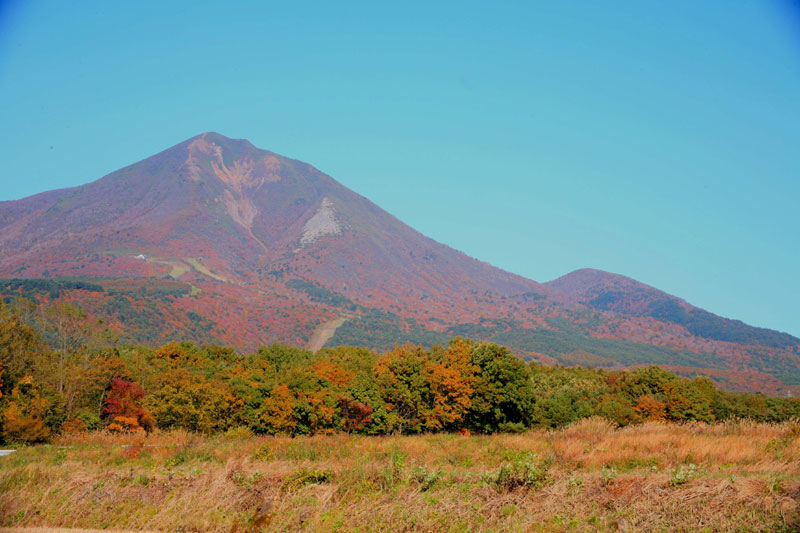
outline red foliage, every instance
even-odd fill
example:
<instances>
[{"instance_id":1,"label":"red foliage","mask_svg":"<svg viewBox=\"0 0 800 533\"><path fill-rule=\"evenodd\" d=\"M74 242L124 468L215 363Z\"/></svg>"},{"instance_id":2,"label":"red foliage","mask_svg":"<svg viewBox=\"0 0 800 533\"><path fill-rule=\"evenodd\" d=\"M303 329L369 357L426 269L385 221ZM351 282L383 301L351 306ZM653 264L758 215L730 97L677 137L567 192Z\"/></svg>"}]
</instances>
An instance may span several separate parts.
<instances>
[{"instance_id":1,"label":"red foliage","mask_svg":"<svg viewBox=\"0 0 800 533\"><path fill-rule=\"evenodd\" d=\"M154 421L150 414L139 404L144 396L144 391L139 384L113 377L108 395L106 399L104 411L109 418L118 422L111 424L117 427L119 420L132 421L139 427L149 431L154 428ZM133 423L128 423L129 429L136 429Z\"/></svg>"},{"instance_id":2,"label":"red foliage","mask_svg":"<svg viewBox=\"0 0 800 533\"><path fill-rule=\"evenodd\" d=\"M371 421L371 417L373 410L371 406L357 401L350 398L340 397L339 400L340 411L344 428L347 431L354 431L362 428Z\"/></svg>"}]
</instances>

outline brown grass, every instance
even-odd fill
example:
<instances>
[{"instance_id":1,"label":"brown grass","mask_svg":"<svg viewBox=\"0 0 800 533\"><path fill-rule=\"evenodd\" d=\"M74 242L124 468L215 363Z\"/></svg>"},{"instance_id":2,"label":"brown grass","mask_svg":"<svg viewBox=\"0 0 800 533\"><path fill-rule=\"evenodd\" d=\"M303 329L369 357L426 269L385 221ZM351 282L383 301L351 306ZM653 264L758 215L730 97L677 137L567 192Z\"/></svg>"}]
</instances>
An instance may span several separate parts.
<instances>
[{"instance_id":1,"label":"brown grass","mask_svg":"<svg viewBox=\"0 0 800 533\"><path fill-rule=\"evenodd\" d=\"M248 436L245 431L209 438L181 432L162 433L143 437L96 433L62 438L51 446L26 447L0 460L0 526L193 531L332 531L562 531L653 530L682 531L800 531L800 426L746 423L672 425L652 424L616 429L600 419L589 419L557 432L532 432L520 435L471 436L445 435L374 437L338 435L297 438ZM527 461L548 467L541 482L521 487L497 483L499 471Z\"/></svg>"}]
</instances>

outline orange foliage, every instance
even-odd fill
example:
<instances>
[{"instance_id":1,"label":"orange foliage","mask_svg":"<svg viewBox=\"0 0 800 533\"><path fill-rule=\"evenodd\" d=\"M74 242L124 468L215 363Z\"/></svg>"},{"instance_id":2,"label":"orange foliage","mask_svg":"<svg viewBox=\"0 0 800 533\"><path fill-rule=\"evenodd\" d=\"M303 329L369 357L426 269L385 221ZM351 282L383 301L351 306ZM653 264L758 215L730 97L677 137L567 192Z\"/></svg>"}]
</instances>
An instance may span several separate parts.
<instances>
[{"instance_id":1,"label":"orange foliage","mask_svg":"<svg viewBox=\"0 0 800 533\"><path fill-rule=\"evenodd\" d=\"M649 394L639 396L633 409L646 421L666 421L666 413L667 403L658 400Z\"/></svg>"},{"instance_id":2,"label":"orange foliage","mask_svg":"<svg viewBox=\"0 0 800 533\"><path fill-rule=\"evenodd\" d=\"M145 431L139 424L137 417L115 416L112 423L108 427L109 431L124 432L134 432Z\"/></svg>"},{"instance_id":3,"label":"orange foliage","mask_svg":"<svg viewBox=\"0 0 800 533\"><path fill-rule=\"evenodd\" d=\"M329 380L334 386L347 386L352 382L353 376L352 372L345 370L334 364L328 361L321 361L312 367L313 371L319 376Z\"/></svg>"},{"instance_id":4,"label":"orange foliage","mask_svg":"<svg viewBox=\"0 0 800 533\"><path fill-rule=\"evenodd\" d=\"M44 423L44 418L50 405L50 401L40 395L31 376L26 376L16 384L5 408L2 412L3 436L10 440L25 442L40 442L46 440L50 434L50 428Z\"/></svg>"},{"instance_id":5,"label":"orange foliage","mask_svg":"<svg viewBox=\"0 0 800 533\"><path fill-rule=\"evenodd\" d=\"M66 434L70 434L81 433L86 432L88 428L85 422L77 418L72 418L65 421L61 427L61 431Z\"/></svg>"},{"instance_id":6,"label":"orange foliage","mask_svg":"<svg viewBox=\"0 0 800 533\"><path fill-rule=\"evenodd\" d=\"M290 432L297 423L292 416L296 402L291 392L286 384L279 384L273 388L269 397L265 399L262 408L261 418L268 429L270 433Z\"/></svg>"},{"instance_id":7,"label":"orange foliage","mask_svg":"<svg viewBox=\"0 0 800 533\"><path fill-rule=\"evenodd\" d=\"M191 360L193 354L178 342L171 342L161 347L153 353L154 357L169 361L174 364L181 360L186 361Z\"/></svg>"},{"instance_id":8,"label":"orange foliage","mask_svg":"<svg viewBox=\"0 0 800 533\"><path fill-rule=\"evenodd\" d=\"M478 368L472 364L472 347L465 341L460 338L451 343L448 349L444 354L443 361L439 363L430 363L427 368L426 379L430 387L433 398L433 404L430 409L426 411L426 426L432 429L440 429L460 421L472 405L471 396L474 391L473 386Z\"/></svg>"}]
</instances>

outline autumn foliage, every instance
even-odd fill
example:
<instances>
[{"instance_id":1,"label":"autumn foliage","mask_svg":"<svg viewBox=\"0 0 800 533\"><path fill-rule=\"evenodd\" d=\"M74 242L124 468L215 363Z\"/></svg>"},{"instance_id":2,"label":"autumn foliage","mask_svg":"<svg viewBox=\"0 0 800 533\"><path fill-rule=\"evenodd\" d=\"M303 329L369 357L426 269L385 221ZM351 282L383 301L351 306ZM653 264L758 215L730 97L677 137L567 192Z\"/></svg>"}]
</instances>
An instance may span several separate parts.
<instances>
[{"instance_id":1,"label":"autumn foliage","mask_svg":"<svg viewBox=\"0 0 800 533\"><path fill-rule=\"evenodd\" d=\"M121 433L176 429L208 434L220 433L236 428L252 433L301 435L345 432L372 435L447 432L473 434L522 431L531 428L558 428L591 416L600 416L619 426L648 422L715 421L741 417L774 422L800 417L800 400L720 391L706 378L685 379L655 366L620 372L577 367L552 367L521 361L502 345L459 338L431 349L407 343L380 354L356 347L326 348L316 353L277 343L243 356L224 346L199 346L189 343L169 343L157 348L92 344L92 328L62 320L60 348L49 351L19 317L3 309L0 330L15 348L0 350L0 430L4 441L41 442L58 433L74 433L102 429ZM70 320L81 313L58 307L51 314L66 313Z\"/></svg>"},{"instance_id":2,"label":"autumn foliage","mask_svg":"<svg viewBox=\"0 0 800 533\"><path fill-rule=\"evenodd\" d=\"M141 402L144 397L144 391L139 384L114 377L111 382L104 408L104 412L110 421L108 428L111 430L124 431L152 430L154 426L154 421L151 415L141 406Z\"/></svg>"},{"instance_id":3,"label":"autumn foliage","mask_svg":"<svg viewBox=\"0 0 800 533\"><path fill-rule=\"evenodd\" d=\"M2 414L3 434L7 439L24 442L40 442L46 440L51 432L51 428L47 426L48 411L51 406L51 402L41 394L31 376L26 376L15 385L11 394L6 400Z\"/></svg>"}]
</instances>

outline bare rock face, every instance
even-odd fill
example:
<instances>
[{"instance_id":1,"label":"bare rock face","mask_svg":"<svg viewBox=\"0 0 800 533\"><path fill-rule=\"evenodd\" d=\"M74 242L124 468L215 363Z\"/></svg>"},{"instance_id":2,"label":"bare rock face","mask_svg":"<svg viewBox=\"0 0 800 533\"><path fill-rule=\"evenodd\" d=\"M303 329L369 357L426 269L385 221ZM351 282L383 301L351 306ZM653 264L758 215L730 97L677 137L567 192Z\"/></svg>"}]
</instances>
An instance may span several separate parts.
<instances>
[{"instance_id":1,"label":"bare rock face","mask_svg":"<svg viewBox=\"0 0 800 533\"><path fill-rule=\"evenodd\" d=\"M311 244L319 238L326 235L340 235L342 232L342 228L336 219L333 204L327 197L322 200L319 208L303 227L303 233L300 241L302 245L307 245Z\"/></svg>"}]
</instances>

